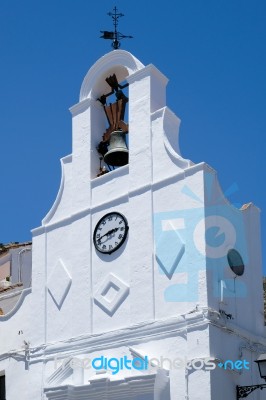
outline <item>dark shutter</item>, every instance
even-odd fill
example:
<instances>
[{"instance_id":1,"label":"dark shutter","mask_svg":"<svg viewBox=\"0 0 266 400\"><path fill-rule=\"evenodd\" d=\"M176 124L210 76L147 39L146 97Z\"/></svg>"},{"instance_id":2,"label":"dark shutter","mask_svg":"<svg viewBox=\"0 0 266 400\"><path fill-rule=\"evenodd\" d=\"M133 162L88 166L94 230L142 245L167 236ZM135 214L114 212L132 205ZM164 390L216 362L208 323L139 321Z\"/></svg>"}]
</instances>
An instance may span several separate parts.
<instances>
[{"instance_id":1,"label":"dark shutter","mask_svg":"<svg viewBox=\"0 0 266 400\"><path fill-rule=\"evenodd\" d=\"M3 375L4 376L0 376L0 400L6 400L5 384L5 376Z\"/></svg>"}]
</instances>

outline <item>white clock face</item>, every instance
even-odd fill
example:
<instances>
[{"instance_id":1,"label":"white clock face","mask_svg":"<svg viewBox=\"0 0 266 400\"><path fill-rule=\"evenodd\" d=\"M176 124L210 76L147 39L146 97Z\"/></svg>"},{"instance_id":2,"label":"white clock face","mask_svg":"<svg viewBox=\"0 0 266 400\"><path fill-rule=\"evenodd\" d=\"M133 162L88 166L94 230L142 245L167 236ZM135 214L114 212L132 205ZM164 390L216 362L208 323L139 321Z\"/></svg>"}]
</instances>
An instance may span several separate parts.
<instances>
[{"instance_id":1,"label":"white clock face","mask_svg":"<svg viewBox=\"0 0 266 400\"><path fill-rule=\"evenodd\" d=\"M128 224L126 218L121 214L117 212L111 212L102 217L95 227L93 238L94 243L95 247L99 252L104 253L110 254L116 250L122 245L126 238L128 230Z\"/></svg>"}]
</instances>

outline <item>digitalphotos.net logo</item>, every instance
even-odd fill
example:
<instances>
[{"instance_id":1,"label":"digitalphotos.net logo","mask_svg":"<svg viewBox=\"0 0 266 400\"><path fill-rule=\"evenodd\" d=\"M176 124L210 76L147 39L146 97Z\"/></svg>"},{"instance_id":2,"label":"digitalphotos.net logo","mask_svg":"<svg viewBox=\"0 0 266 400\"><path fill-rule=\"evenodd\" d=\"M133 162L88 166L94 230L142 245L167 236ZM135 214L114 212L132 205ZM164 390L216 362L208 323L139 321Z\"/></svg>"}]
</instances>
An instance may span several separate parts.
<instances>
[{"instance_id":1,"label":"digitalphotos.net logo","mask_svg":"<svg viewBox=\"0 0 266 400\"><path fill-rule=\"evenodd\" d=\"M185 184L182 190L183 197L194 206L186 209L177 209L173 211L156 213L154 217L154 231L156 251L156 258L159 268L159 273L166 276L169 280L169 284L164 293L165 302L193 302L198 300L200 272L204 270L206 265L207 269L212 269L213 288L215 297L221 296L221 288L225 297L246 297L246 285L240 280L226 277L225 271L228 266L227 254L229 250L235 249L240 253L245 265L247 261L247 249L242 211L226 202L223 195L217 188L216 176L211 173L204 173L205 189L205 202L200 198ZM237 185L233 184L224 194L227 197L237 191ZM178 283L173 283L174 279L178 273Z\"/></svg>"},{"instance_id":2,"label":"digitalphotos.net logo","mask_svg":"<svg viewBox=\"0 0 266 400\"><path fill-rule=\"evenodd\" d=\"M87 357L83 358L73 358L59 359L55 358L54 365L55 370L59 367L65 368L68 366L73 369L82 369L86 370L93 369L96 371L111 371L112 375L117 375L120 371L131 370L149 370L158 369L172 370L185 369L187 374L190 371L200 370L211 371L218 367L225 370L249 370L249 362L245 360L227 360L223 362L216 363L214 359L209 357L191 360L189 360L185 357L178 357L174 359L162 357L158 358L138 357L131 359L126 356L118 358L114 357L109 358L102 356L91 358Z\"/></svg>"}]
</instances>

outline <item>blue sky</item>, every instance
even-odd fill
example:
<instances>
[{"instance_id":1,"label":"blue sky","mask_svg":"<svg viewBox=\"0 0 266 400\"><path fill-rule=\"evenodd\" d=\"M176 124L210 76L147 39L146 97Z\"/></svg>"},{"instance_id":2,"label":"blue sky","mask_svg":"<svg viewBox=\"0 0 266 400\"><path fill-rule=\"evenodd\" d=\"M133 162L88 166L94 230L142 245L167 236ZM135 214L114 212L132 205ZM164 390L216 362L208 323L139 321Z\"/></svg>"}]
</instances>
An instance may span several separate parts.
<instances>
[{"instance_id":1,"label":"blue sky","mask_svg":"<svg viewBox=\"0 0 266 400\"><path fill-rule=\"evenodd\" d=\"M1 188L0 205L1 209L0 242L32 240L30 230L38 226L54 202L60 183L60 158L71 153L71 116L68 108L77 103L81 83L88 69L99 57L112 50L109 41L99 39L100 30L112 30L112 21L106 14L116 5L125 15L120 21L119 30L126 35L133 35L134 39L122 41L122 48L131 52L145 64L152 63L168 77L167 104L181 119L180 144L182 155L196 162L205 161L218 171L219 179L224 192L233 185L237 189L228 197L232 202L240 205L252 201L262 210L262 239L265 243L266 228L265 147L266 125L266 2L262 0L210 0L132 1L118 0L114 3L107 0L96 2L85 0L0 0L1 98L0 128L1 136Z\"/></svg>"}]
</instances>

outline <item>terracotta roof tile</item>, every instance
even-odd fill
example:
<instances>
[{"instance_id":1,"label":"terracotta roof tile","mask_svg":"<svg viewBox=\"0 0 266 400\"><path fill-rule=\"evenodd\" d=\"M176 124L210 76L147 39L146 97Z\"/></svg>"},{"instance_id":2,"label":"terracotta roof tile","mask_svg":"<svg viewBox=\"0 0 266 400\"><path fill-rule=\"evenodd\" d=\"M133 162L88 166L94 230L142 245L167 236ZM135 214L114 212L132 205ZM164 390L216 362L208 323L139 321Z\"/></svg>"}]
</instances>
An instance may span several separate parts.
<instances>
[{"instance_id":1,"label":"terracotta roof tile","mask_svg":"<svg viewBox=\"0 0 266 400\"><path fill-rule=\"evenodd\" d=\"M7 244L0 243L0 256L6 253L11 249L22 247L29 246L33 245L32 244L32 242L21 242L23 243L16 242L12 242Z\"/></svg>"}]
</instances>

